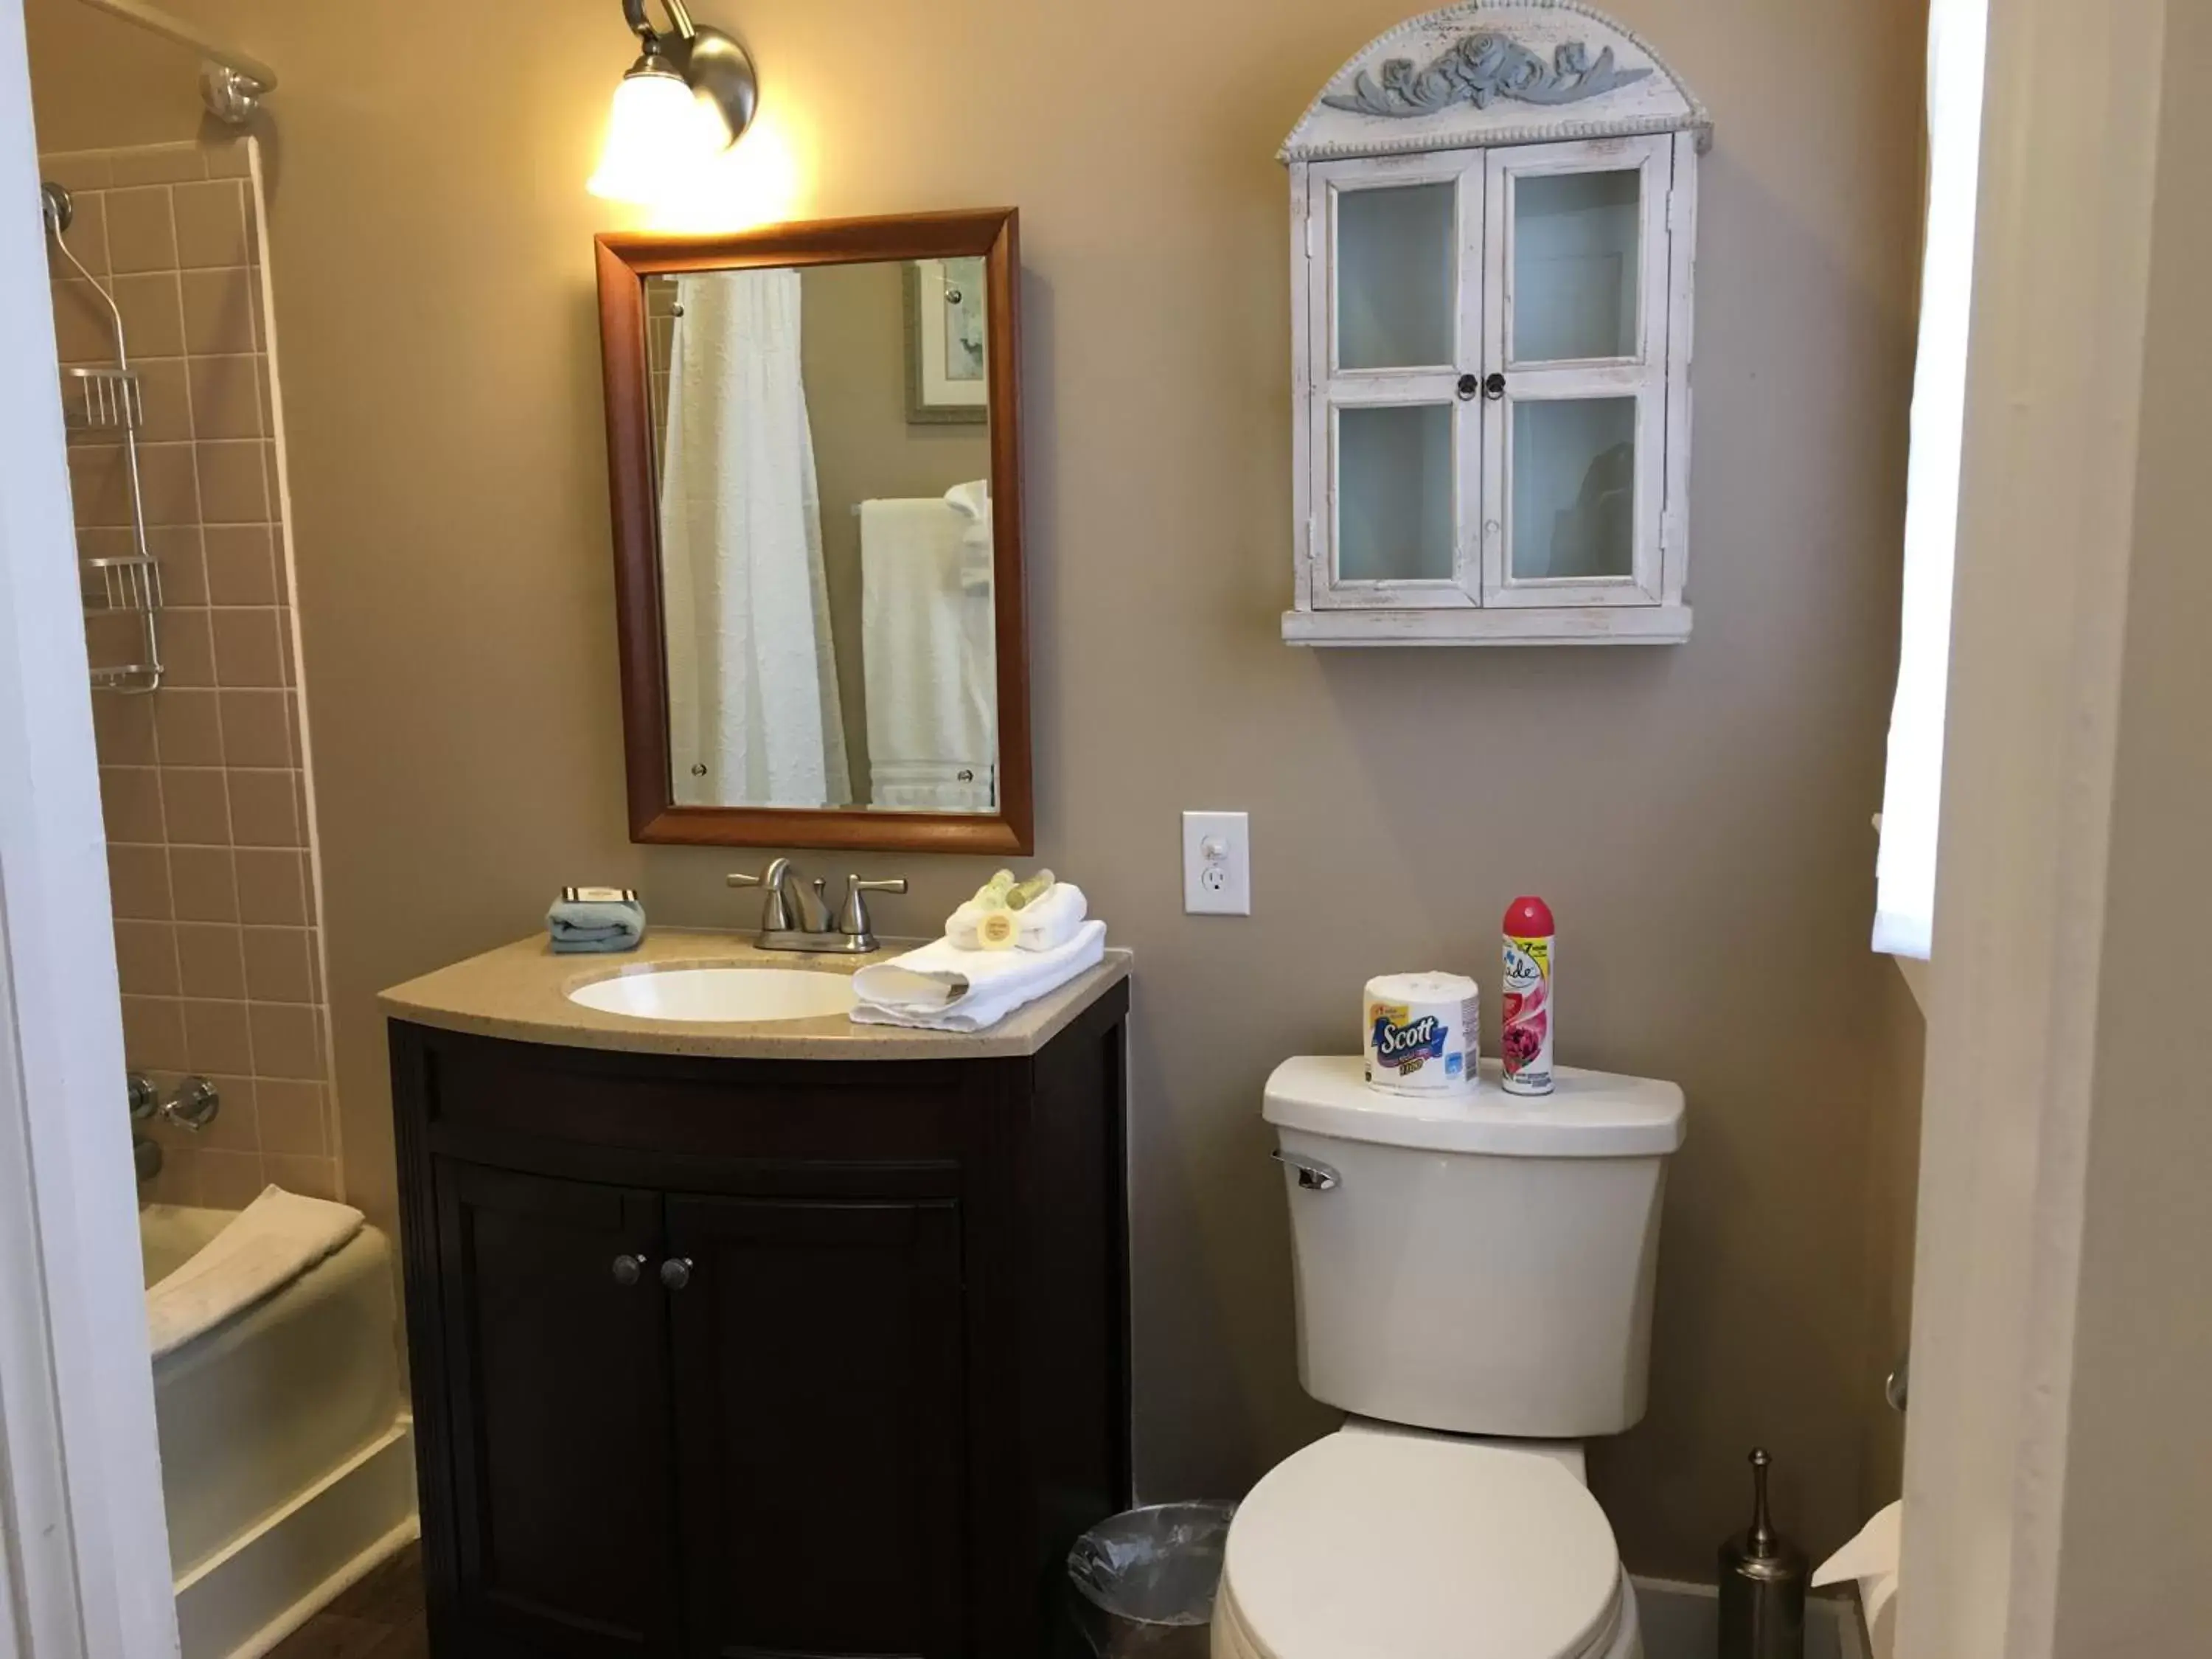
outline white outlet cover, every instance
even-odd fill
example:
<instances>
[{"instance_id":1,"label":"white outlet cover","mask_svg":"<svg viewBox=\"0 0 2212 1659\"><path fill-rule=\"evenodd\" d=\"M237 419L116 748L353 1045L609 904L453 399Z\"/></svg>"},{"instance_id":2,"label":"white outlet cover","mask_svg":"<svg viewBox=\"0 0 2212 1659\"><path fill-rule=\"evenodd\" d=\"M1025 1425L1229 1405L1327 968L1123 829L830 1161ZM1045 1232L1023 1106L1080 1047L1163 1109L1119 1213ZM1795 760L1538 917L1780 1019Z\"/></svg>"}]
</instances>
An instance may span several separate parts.
<instances>
[{"instance_id":1,"label":"white outlet cover","mask_svg":"<svg viewBox=\"0 0 2212 1659\"><path fill-rule=\"evenodd\" d=\"M1251 914L1249 815L1242 811L1186 811L1182 816L1183 877L1186 914L1246 915Z\"/></svg>"}]
</instances>

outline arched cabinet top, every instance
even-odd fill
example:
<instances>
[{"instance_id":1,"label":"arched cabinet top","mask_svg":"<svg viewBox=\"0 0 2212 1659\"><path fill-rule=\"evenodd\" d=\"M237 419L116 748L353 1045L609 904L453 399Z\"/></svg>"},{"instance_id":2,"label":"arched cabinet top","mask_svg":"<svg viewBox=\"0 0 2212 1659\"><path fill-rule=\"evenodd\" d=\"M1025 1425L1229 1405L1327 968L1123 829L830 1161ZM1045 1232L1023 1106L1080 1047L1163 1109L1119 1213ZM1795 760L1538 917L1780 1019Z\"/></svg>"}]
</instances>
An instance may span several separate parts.
<instances>
[{"instance_id":1,"label":"arched cabinet top","mask_svg":"<svg viewBox=\"0 0 2212 1659\"><path fill-rule=\"evenodd\" d=\"M1711 125L1705 107L1652 47L1615 21L1577 0L1468 0L1398 25L1368 44L1331 78L1285 140L1278 158L1286 163L1412 152L1695 131L1702 148Z\"/></svg>"}]
</instances>

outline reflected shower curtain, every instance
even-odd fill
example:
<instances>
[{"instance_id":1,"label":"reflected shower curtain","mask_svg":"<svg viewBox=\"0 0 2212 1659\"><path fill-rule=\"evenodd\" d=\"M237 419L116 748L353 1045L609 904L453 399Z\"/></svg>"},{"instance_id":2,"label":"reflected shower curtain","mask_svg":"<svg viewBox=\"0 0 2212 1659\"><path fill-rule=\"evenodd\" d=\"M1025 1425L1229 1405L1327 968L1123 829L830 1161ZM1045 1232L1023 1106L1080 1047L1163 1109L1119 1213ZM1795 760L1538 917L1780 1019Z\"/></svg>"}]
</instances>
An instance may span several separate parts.
<instances>
[{"instance_id":1,"label":"reflected shower curtain","mask_svg":"<svg viewBox=\"0 0 2212 1659\"><path fill-rule=\"evenodd\" d=\"M709 272L681 277L669 375L660 531L673 801L678 804L818 807L849 805L850 787L829 614L813 447L801 375L801 287L796 270Z\"/></svg>"}]
</instances>

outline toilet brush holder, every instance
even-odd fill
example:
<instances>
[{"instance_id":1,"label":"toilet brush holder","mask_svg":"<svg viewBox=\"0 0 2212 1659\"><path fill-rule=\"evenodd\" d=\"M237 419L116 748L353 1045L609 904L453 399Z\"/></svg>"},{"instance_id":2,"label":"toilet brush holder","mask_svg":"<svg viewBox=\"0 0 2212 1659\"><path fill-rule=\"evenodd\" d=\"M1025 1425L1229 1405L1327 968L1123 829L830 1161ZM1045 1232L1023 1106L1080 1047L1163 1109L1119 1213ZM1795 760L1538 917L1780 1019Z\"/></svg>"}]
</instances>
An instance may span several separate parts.
<instances>
[{"instance_id":1,"label":"toilet brush holder","mask_svg":"<svg viewBox=\"0 0 2212 1659\"><path fill-rule=\"evenodd\" d=\"M1724 1541L1719 1551L1719 1613L1717 1659L1803 1659L1808 1565L1805 1555L1775 1530L1771 1517L1768 1488L1769 1454L1755 1448L1749 1456L1753 1475L1753 1511L1750 1528Z\"/></svg>"}]
</instances>

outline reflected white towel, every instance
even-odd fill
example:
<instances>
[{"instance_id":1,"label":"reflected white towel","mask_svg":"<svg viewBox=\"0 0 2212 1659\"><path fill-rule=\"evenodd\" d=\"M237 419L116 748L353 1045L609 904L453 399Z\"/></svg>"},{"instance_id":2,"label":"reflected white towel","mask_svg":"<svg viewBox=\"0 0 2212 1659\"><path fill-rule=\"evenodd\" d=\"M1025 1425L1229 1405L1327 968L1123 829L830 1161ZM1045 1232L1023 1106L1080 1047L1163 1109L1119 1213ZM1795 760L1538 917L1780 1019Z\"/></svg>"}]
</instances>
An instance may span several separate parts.
<instances>
[{"instance_id":1,"label":"reflected white towel","mask_svg":"<svg viewBox=\"0 0 2212 1659\"><path fill-rule=\"evenodd\" d=\"M1063 985L1103 960L1107 927L1099 921L1083 923L1072 939L1054 951L965 951L943 939L888 962L863 968L853 978L857 1003L850 1017L854 1023L888 1024L966 1033L988 1028L1017 1009Z\"/></svg>"},{"instance_id":2,"label":"reflected white towel","mask_svg":"<svg viewBox=\"0 0 2212 1659\"><path fill-rule=\"evenodd\" d=\"M944 500L968 520L961 534L963 558L960 568L960 582L963 593L988 597L991 593L994 556L994 537L988 480L979 480L956 485L946 492Z\"/></svg>"},{"instance_id":3,"label":"reflected white towel","mask_svg":"<svg viewBox=\"0 0 2212 1659\"><path fill-rule=\"evenodd\" d=\"M989 599L967 594L960 580L963 531L969 517L941 499L868 500L861 503L862 644L872 804L880 807L989 812L995 808L996 674Z\"/></svg>"},{"instance_id":4,"label":"reflected white towel","mask_svg":"<svg viewBox=\"0 0 2212 1659\"><path fill-rule=\"evenodd\" d=\"M206 1246L147 1291L147 1310L152 1358L159 1358L286 1285L351 1239L365 1224L362 1212L348 1206L294 1194L271 1185Z\"/></svg>"}]
</instances>

